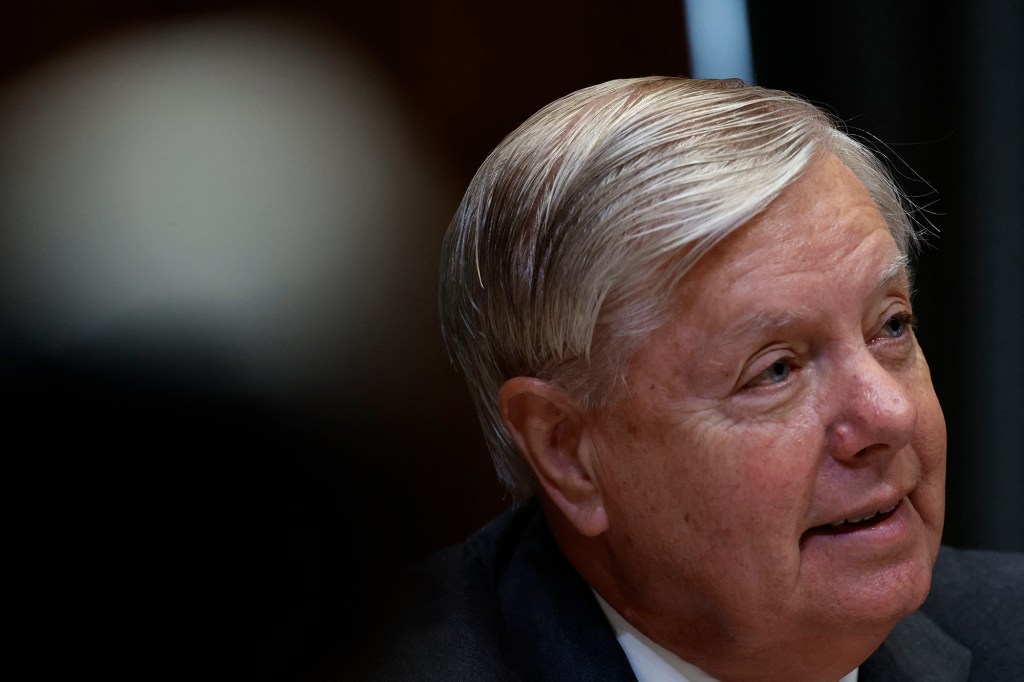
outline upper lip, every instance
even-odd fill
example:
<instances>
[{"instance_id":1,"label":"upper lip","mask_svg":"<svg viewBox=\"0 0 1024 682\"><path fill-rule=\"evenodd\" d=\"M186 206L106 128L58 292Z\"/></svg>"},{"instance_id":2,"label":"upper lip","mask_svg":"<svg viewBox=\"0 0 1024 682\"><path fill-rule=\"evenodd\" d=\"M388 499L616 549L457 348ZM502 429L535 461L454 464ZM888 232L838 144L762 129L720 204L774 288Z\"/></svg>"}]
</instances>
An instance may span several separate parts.
<instances>
[{"instance_id":1,"label":"upper lip","mask_svg":"<svg viewBox=\"0 0 1024 682\"><path fill-rule=\"evenodd\" d=\"M847 522L853 522L866 520L878 514L887 513L895 509L908 495L910 488L887 493L886 495L878 497L870 502L861 504L842 511L824 518L823 522L812 526L816 528L826 526L837 526Z\"/></svg>"},{"instance_id":2,"label":"upper lip","mask_svg":"<svg viewBox=\"0 0 1024 682\"><path fill-rule=\"evenodd\" d=\"M883 508L873 508L869 511L859 512L846 516L842 519L829 522L829 526L838 526L848 522L857 522L867 520L879 514L884 514L893 511L898 505L902 498Z\"/></svg>"}]
</instances>

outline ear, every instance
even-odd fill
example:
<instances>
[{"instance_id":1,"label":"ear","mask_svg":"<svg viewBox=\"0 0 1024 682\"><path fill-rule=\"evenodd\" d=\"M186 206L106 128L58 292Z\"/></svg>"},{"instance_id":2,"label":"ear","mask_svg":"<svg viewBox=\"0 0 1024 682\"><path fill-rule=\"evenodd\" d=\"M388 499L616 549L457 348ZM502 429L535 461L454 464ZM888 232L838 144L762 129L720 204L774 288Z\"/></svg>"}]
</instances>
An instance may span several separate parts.
<instances>
[{"instance_id":1,"label":"ear","mask_svg":"<svg viewBox=\"0 0 1024 682\"><path fill-rule=\"evenodd\" d=\"M527 460L549 499L582 535L592 537L602 533L609 527L599 481L595 475L593 445L578 405L559 388L539 379L527 377L514 377L504 384L499 394L500 413L505 426L521 453Z\"/></svg>"}]
</instances>

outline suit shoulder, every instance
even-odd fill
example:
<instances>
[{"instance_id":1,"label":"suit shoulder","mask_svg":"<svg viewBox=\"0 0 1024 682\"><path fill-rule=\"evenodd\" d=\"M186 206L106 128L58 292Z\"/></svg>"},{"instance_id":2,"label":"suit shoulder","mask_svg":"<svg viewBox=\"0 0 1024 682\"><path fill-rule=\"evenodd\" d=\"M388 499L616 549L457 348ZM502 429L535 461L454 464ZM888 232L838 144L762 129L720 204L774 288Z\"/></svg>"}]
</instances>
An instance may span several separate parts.
<instances>
[{"instance_id":1,"label":"suit shoulder","mask_svg":"<svg viewBox=\"0 0 1024 682\"><path fill-rule=\"evenodd\" d=\"M949 547L943 547L937 560L933 576L932 592L926 605L931 603L939 609L948 602L967 602L977 604L979 599L983 602L1009 602L1019 605L1024 596L1024 553L971 550L962 550Z\"/></svg>"},{"instance_id":2,"label":"suit shoulder","mask_svg":"<svg viewBox=\"0 0 1024 682\"><path fill-rule=\"evenodd\" d=\"M375 625L378 631L368 651L364 652L365 664L361 666L359 679L390 680L501 680L509 678L504 639L496 587L503 573L505 560L529 514L520 509L512 509L483 527L462 544L438 552L404 573L388 599L389 607Z\"/></svg>"},{"instance_id":3,"label":"suit shoulder","mask_svg":"<svg viewBox=\"0 0 1024 682\"><path fill-rule=\"evenodd\" d=\"M921 609L934 621L955 639L972 651L972 670L986 670L988 677L979 679L1010 679L1024 668L1024 649L1020 646L1024 639L1024 554L1005 552L960 550L943 546L934 570L931 593Z\"/></svg>"}]
</instances>

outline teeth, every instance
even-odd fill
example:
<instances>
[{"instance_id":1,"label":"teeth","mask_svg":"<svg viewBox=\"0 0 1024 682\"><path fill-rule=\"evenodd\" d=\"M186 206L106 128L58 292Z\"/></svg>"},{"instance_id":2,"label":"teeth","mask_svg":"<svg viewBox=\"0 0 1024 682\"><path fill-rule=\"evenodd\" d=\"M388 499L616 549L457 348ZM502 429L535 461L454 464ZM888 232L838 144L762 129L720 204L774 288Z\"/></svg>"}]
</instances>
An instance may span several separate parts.
<instances>
[{"instance_id":1,"label":"teeth","mask_svg":"<svg viewBox=\"0 0 1024 682\"><path fill-rule=\"evenodd\" d=\"M833 527L837 527L842 525L862 522L870 519L880 514L886 514L894 510L899 505L899 500L887 509L875 511L870 513L865 516L858 518L851 518L840 521L834 522L830 524Z\"/></svg>"}]
</instances>

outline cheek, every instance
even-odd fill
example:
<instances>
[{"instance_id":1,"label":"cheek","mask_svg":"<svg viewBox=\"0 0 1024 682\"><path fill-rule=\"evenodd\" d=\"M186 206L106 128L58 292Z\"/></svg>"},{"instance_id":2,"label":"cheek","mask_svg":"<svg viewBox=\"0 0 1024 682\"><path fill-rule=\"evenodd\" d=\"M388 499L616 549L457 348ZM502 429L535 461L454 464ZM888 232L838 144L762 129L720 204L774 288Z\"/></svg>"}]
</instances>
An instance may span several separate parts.
<instances>
[{"instance_id":1,"label":"cheek","mask_svg":"<svg viewBox=\"0 0 1024 682\"><path fill-rule=\"evenodd\" d=\"M733 423L712 433L705 430L695 450L692 480L697 482L693 493L699 504L699 518L719 532L724 539L737 538L757 544L758 539L768 540L791 534L795 519L801 519L812 498L816 480L819 445L813 434L793 424L769 423Z\"/></svg>"},{"instance_id":2,"label":"cheek","mask_svg":"<svg viewBox=\"0 0 1024 682\"><path fill-rule=\"evenodd\" d=\"M921 468L921 482L916 504L922 518L935 534L937 543L944 521L946 461L946 432L944 418L939 404L929 384L927 391L922 394L918 404L918 423L913 437L912 446L919 460Z\"/></svg>"},{"instance_id":3,"label":"cheek","mask_svg":"<svg viewBox=\"0 0 1024 682\"><path fill-rule=\"evenodd\" d=\"M920 413L918 433L914 434L923 458L927 458L927 464L944 470L946 457L946 427L943 413L936 397L933 392L929 392L928 399Z\"/></svg>"},{"instance_id":4,"label":"cheek","mask_svg":"<svg viewBox=\"0 0 1024 682\"><path fill-rule=\"evenodd\" d=\"M919 351L918 373L914 378L914 387L915 401L918 412L918 419L913 438L913 445L921 460L923 468L936 470L944 475L946 455L946 427L943 413L932 383L928 366L923 354Z\"/></svg>"},{"instance_id":5,"label":"cheek","mask_svg":"<svg viewBox=\"0 0 1024 682\"><path fill-rule=\"evenodd\" d=\"M920 356L919 374L915 375L912 389L918 418L912 438L912 445L919 458L925 476L931 476L944 482L946 454L946 430L944 416L933 387L924 357Z\"/></svg>"},{"instance_id":6,"label":"cheek","mask_svg":"<svg viewBox=\"0 0 1024 682\"><path fill-rule=\"evenodd\" d=\"M814 410L806 403L782 417L770 419L736 419L715 409L678 409L669 414L647 404L611 415L607 412L592 424L600 431L598 446L602 483L611 515L619 518L619 528L636 533L633 540L641 541L639 535L672 535L673 541L731 554L789 539L804 518L816 486L821 439Z\"/></svg>"}]
</instances>

